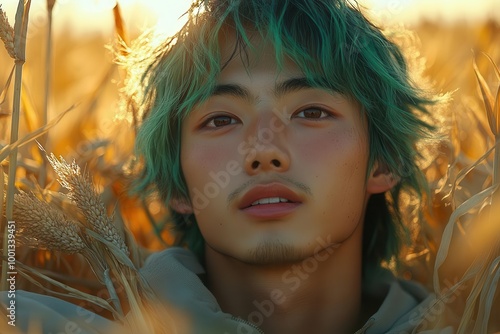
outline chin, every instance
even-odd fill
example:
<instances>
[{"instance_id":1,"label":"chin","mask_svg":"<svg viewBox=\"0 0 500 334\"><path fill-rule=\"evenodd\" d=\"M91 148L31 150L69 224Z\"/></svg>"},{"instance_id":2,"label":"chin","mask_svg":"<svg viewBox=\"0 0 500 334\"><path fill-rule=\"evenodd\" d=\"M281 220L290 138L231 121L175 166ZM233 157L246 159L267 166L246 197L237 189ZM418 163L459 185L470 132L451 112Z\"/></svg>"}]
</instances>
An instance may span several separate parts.
<instances>
[{"instance_id":1,"label":"chin","mask_svg":"<svg viewBox=\"0 0 500 334\"><path fill-rule=\"evenodd\" d=\"M295 263L303 260L306 256L305 250L299 247L294 243L289 242L289 243L278 240L265 240L267 241L262 241L257 245L247 251L244 262L257 265L279 265Z\"/></svg>"}]
</instances>

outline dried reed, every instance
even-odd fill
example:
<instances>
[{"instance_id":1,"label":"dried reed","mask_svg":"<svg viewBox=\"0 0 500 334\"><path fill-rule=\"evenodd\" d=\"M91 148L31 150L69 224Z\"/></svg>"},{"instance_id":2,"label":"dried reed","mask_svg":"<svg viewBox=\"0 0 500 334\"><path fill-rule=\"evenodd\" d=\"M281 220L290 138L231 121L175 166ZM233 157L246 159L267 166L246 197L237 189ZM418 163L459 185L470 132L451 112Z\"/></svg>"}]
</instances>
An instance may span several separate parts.
<instances>
[{"instance_id":1,"label":"dried reed","mask_svg":"<svg viewBox=\"0 0 500 334\"><path fill-rule=\"evenodd\" d=\"M494 155L491 171L490 185L469 197L457 206L451 215L443 233L441 243L436 257L434 269L434 286L437 293L441 295L440 269L450 255L451 245L454 241L454 232L456 228L462 231L468 238L473 246L474 258L459 282L452 287L443 298L447 298L461 287L468 286L470 291L462 311L457 333L484 333L489 331L493 303L500 275L500 240L496 237L492 238L488 236L497 236L500 231L500 194L498 190L500 183L500 84L494 97L478 68L474 56L473 61L473 67L483 99L489 126L495 138L495 144L489 149L476 161L458 173L452 190L452 194L461 187L461 182L491 156L492 151ZM493 67L498 80L500 80L500 71L491 58L487 56ZM466 218L472 214L474 219Z\"/></svg>"},{"instance_id":2,"label":"dried reed","mask_svg":"<svg viewBox=\"0 0 500 334\"><path fill-rule=\"evenodd\" d=\"M475 278L471 293L467 301L463 319L472 319L472 314L477 313L473 329L473 332L483 333L489 331L489 323L492 312L493 300L499 283L500 273L500 241L497 236L490 240L484 237L490 235L498 236L500 229L500 193L499 189L500 185L500 84L498 85L495 95L493 95L477 67L475 60L473 58L473 63L474 71L478 80L484 103L487 116L491 131L495 137L493 165L492 164L493 172L491 190L491 197L485 202L491 206L485 218L486 222L485 236L483 236L483 241L487 241L489 248L485 254L481 259L479 274ZM472 321L462 321L458 331L460 333L465 333L469 331L472 326ZM500 82L500 70L490 56L486 55L492 65L498 81Z\"/></svg>"},{"instance_id":3,"label":"dried reed","mask_svg":"<svg viewBox=\"0 0 500 334\"><path fill-rule=\"evenodd\" d=\"M53 10L56 0L47 0L46 4L47 10L47 16L48 20L47 25L47 39L46 46L45 65L46 69L45 74L45 84L44 86L45 90L43 108L42 113L42 119L41 126L47 125L48 119L49 99L51 87L52 75L52 41L53 35L52 31L53 25ZM41 187L45 187L46 177L46 163L43 159L40 168L40 176L38 181ZM47 142L47 136L45 133L40 140L42 146L46 146Z\"/></svg>"},{"instance_id":4,"label":"dried reed","mask_svg":"<svg viewBox=\"0 0 500 334\"><path fill-rule=\"evenodd\" d=\"M16 15L13 39L14 44L13 53L11 49L10 38L12 29L8 23L5 13L2 9L1 16L2 27L1 25L2 35L7 36L8 43L4 41L6 47L9 54L15 58L15 75L11 126L10 139L11 144L17 141L18 137L21 98L22 76L22 70L25 59L25 54L26 38L31 0L25 2L19 0ZM15 148L10 151L9 160L9 167L5 213L6 221L11 221L13 216L14 194L14 186L16 177L17 163L17 149ZM2 288L5 283L5 276L1 276ZM1 229L4 234L7 224Z\"/></svg>"}]
</instances>

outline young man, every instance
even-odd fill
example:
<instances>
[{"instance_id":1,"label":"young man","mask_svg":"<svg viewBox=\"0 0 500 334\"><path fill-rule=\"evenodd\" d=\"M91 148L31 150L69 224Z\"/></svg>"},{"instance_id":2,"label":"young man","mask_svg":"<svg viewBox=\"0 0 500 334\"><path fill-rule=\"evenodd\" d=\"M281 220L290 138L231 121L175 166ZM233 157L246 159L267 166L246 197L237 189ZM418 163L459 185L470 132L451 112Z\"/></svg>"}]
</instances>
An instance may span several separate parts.
<instances>
[{"instance_id":1,"label":"young man","mask_svg":"<svg viewBox=\"0 0 500 334\"><path fill-rule=\"evenodd\" d=\"M143 107L147 111L137 139L138 152L144 159L144 171L137 189L157 191L171 208L178 235L178 246L150 256L142 272L159 298L178 312L173 321L178 333L403 333L428 329L426 315L434 301L419 285L395 279L382 265L396 258L404 234L399 203L402 191L419 196L426 186L416 163L415 143L431 131L433 127L420 120L430 102L411 85L401 51L363 16L356 6L342 0L205 0L192 7L189 23L153 55L155 59L143 76L145 88ZM62 312L58 301L50 307L73 322L82 323L75 314ZM104 326L106 320L97 318L96 327Z\"/></svg>"},{"instance_id":2,"label":"young man","mask_svg":"<svg viewBox=\"0 0 500 334\"><path fill-rule=\"evenodd\" d=\"M139 189L155 188L170 206L179 235L178 244L189 248L201 264L193 288L207 298L221 319L241 321L235 327L241 334L255 326L266 333L376 333L411 331L421 325L430 306L424 291L416 285L394 279L381 265L397 257L401 240L404 236L398 199L403 191L420 197L425 188L425 181L416 164L415 142L430 133L433 127L420 120L430 102L411 84L401 52L349 2L330 0L249 1L214 0L200 2L187 25L160 50L146 74L146 117L138 136L137 145L145 166ZM194 259L187 250L171 249L152 257L143 273L157 287L177 255ZM167 281L160 294L184 307L193 300L170 296L169 289L183 289ZM208 327L197 327L197 317L193 316L195 332L208 331L218 321L202 322Z\"/></svg>"}]
</instances>

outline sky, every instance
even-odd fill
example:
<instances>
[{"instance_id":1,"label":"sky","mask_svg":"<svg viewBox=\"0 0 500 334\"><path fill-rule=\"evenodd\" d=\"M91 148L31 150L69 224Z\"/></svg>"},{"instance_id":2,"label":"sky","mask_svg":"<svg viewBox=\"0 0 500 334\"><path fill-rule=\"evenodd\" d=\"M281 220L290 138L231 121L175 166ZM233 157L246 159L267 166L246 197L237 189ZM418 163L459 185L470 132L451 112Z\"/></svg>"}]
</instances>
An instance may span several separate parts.
<instances>
[{"instance_id":1,"label":"sky","mask_svg":"<svg viewBox=\"0 0 500 334\"><path fill-rule=\"evenodd\" d=\"M500 0L359 0L358 2L369 10L370 15L375 21L397 23L403 23L407 25L415 24L422 18L448 23L453 22L472 22L489 18L496 18L500 23ZM113 23L111 9L117 0L56 0L54 11L54 30L66 31L69 27L72 31L87 32L100 31L105 34L113 30ZM140 29L156 26L166 33L172 33L179 29L184 22L177 20L188 7L191 0L119 0L127 24L131 23ZM45 26L46 21L45 6L45 0L32 0L30 29L37 29ZM0 0L3 8L6 11L12 25L18 0Z\"/></svg>"},{"instance_id":2,"label":"sky","mask_svg":"<svg viewBox=\"0 0 500 334\"><path fill-rule=\"evenodd\" d=\"M449 23L455 21L466 21L470 22L490 18L494 18L493 15L496 15L496 20L500 21L500 0L368 0L359 2L366 4L373 11L387 17L390 21L399 20L405 23L411 24L415 24L422 18Z\"/></svg>"}]
</instances>

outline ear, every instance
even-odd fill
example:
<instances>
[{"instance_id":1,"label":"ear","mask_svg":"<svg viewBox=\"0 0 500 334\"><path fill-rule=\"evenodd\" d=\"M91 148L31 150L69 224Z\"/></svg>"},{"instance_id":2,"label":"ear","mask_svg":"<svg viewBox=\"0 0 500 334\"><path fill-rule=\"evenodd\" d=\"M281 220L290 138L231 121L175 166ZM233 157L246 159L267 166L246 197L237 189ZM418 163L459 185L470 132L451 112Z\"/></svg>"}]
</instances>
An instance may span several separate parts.
<instances>
[{"instance_id":1,"label":"ear","mask_svg":"<svg viewBox=\"0 0 500 334\"><path fill-rule=\"evenodd\" d=\"M172 209L177 212L181 214L191 214L193 213L193 209L191 204L186 201L185 199L181 199L175 198L170 200L169 204Z\"/></svg>"},{"instance_id":2,"label":"ear","mask_svg":"<svg viewBox=\"0 0 500 334\"><path fill-rule=\"evenodd\" d=\"M367 193L373 194L382 193L389 190L396 185L399 181L399 177L394 176L389 170L386 165L376 162L372 168L371 173L368 179L367 184Z\"/></svg>"}]
</instances>

